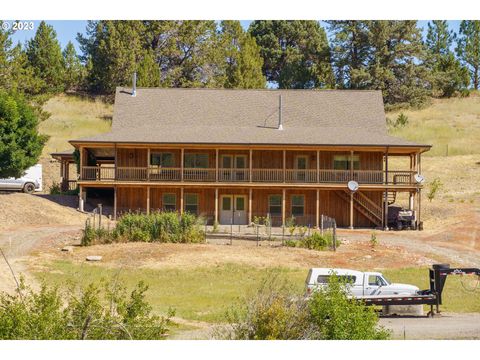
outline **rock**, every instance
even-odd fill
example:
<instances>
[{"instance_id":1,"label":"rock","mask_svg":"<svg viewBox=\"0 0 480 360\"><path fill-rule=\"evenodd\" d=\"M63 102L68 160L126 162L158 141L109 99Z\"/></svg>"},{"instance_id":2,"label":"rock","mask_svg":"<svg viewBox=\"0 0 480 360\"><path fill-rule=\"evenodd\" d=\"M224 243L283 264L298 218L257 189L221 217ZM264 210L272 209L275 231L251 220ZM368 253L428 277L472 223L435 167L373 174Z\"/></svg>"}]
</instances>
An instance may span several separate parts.
<instances>
[{"instance_id":1,"label":"rock","mask_svg":"<svg viewBox=\"0 0 480 360\"><path fill-rule=\"evenodd\" d=\"M73 252L73 246L66 246L62 248L61 251L66 252Z\"/></svg>"},{"instance_id":2,"label":"rock","mask_svg":"<svg viewBox=\"0 0 480 360\"><path fill-rule=\"evenodd\" d=\"M93 255L91 256L87 256L86 259L88 261L100 261L102 260L102 256L99 256Z\"/></svg>"},{"instance_id":3,"label":"rock","mask_svg":"<svg viewBox=\"0 0 480 360\"><path fill-rule=\"evenodd\" d=\"M363 257L366 259L370 259L373 257L371 255L367 255Z\"/></svg>"}]
</instances>

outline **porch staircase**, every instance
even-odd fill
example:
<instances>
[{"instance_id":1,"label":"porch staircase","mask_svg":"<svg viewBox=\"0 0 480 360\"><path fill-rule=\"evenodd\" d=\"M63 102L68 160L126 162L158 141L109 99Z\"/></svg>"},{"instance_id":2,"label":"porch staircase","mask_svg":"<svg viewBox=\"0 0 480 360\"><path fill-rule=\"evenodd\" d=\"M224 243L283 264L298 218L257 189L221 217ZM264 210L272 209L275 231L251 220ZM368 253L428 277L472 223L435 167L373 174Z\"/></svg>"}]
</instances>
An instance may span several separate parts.
<instances>
[{"instance_id":1,"label":"porch staircase","mask_svg":"<svg viewBox=\"0 0 480 360\"><path fill-rule=\"evenodd\" d=\"M361 192L355 192L353 200L354 198L353 207L373 223L377 226L382 226L383 220L383 208L377 204ZM336 194L341 198L348 203L350 203L350 192L346 191L337 191ZM396 199L396 192L388 192L387 196L388 204L390 205L394 203ZM384 196L381 197L384 198Z\"/></svg>"}]
</instances>

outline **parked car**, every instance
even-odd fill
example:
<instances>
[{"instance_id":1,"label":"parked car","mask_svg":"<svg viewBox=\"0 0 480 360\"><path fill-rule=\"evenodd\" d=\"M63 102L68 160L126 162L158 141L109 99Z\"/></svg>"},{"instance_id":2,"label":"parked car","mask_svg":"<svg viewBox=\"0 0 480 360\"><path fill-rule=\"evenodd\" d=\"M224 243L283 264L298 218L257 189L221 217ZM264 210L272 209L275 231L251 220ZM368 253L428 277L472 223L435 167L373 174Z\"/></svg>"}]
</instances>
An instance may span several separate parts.
<instances>
[{"instance_id":1,"label":"parked car","mask_svg":"<svg viewBox=\"0 0 480 360\"><path fill-rule=\"evenodd\" d=\"M26 193L32 193L36 191L42 191L42 164L38 164L33 166L26 170L25 174L20 178L14 178L12 177L4 179L0 179L0 190L2 191L6 190L11 191L22 191Z\"/></svg>"},{"instance_id":2,"label":"parked car","mask_svg":"<svg viewBox=\"0 0 480 360\"><path fill-rule=\"evenodd\" d=\"M397 206L390 206L388 209L388 226L394 229L401 230L409 228L410 229L415 230L416 226L415 225L415 212L412 210L405 209L401 207Z\"/></svg>"},{"instance_id":3,"label":"parked car","mask_svg":"<svg viewBox=\"0 0 480 360\"><path fill-rule=\"evenodd\" d=\"M384 276L378 272L363 272L346 269L320 268L312 268L309 271L306 281L306 295L308 296L318 289L328 285L329 279L334 273L340 280L345 281L351 296L357 298L377 296L406 295L414 295L418 293L419 288L412 285L396 283L392 283Z\"/></svg>"}]
</instances>

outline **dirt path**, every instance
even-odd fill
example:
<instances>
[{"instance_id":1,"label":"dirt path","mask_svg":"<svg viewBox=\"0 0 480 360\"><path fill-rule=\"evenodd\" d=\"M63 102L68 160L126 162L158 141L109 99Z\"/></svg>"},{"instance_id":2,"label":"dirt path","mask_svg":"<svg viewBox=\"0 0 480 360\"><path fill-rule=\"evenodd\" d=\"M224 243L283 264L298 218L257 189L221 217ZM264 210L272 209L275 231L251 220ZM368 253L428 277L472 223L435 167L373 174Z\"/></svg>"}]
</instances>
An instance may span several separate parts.
<instances>
[{"instance_id":1,"label":"dirt path","mask_svg":"<svg viewBox=\"0 0 480 360\"><path fill-rule=\"evenodd\" d=\"M33 252L55 247L60 249L65 243L70 243L78 238L80 230L78 225L48 225L44 226L39 226L23 227L13 230L5 230L0 233L0 246L13 269L17 278L22 274L29 284L33 284L33 280L26 270L27 266L23 263ZM10 270L3 258L0 258L0 291L11 291L16 286Z\"/></svg>"},{"instance_id":2,"label":"dirt path","mask_svg":"<svg viewBox=\"0 0 480 360\"><path fill-rule=\"evenodd\" d=\"M384 326L392 331L392 338L397 339L407 339L411 340L426 339L480 339L480 314L476 313L466 313L462 314L454 313L442 313L441 316L430 318L423 317L419 318L414 317L380 318L380 325Z\"/></svg>"}]
</instances>

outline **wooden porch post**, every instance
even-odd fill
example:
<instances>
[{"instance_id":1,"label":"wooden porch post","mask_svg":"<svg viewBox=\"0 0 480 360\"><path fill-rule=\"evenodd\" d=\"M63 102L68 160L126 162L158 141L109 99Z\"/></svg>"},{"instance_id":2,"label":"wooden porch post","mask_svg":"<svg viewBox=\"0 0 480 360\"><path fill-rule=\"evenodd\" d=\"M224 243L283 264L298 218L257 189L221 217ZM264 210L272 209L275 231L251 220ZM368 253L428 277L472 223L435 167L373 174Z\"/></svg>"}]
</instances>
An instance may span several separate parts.
<instances>
[{"instance_id":1,"label":"wooden porch post","mask_svg":"<svg viewBox=\"0 0 480 360\"><path fill-rule=\"evenodd\" d=\"M253 176L252 172L253 166L253 152L251 148L249 151L249 182L252 182L253 180Z\"/></svg>"},{"instance_id":2,"label":"wooden porch post","mask_svg":"<svg viewBox=\"0 0 480 360\"><path fill-rule=\"evenodd\" d=\"M283 150L283 182L286 182L286 150Z\"/></svg>"},{"instance_id":3,"label":"wooden porch post","mask_svg":"<svg viewBox=\"0 0 480 360\"><path fill-rule=\"evenodd\" d=\"M80 163L80 178L82 181L83 177L83 165L84 167L83 158L84 158L83 153L84 151L82 146L79 147Z\"/></svg>"},{"instance_id":4,"label":"wooden porch post","mask_svg":"<svg viewBox=\"0 0 480 360\"><path fill-rule=\"evenodd\" d=\"M320 196L319 189L317 189L316 192L316 228L319 228L320 223L319 220L320 216L319 212L320 206Z\"/></svg>"},{"instance_id":5,"label":"wooden porch post","mask_svg":"<svg viewBox=\"0 0 480 360\"><path fill-rule=\"evenodd\" d=\"M180 189L180 214L183 214L184 208L184 189L182 186ZM182 172L183 174L183 171Z\"/></svg>"},{"instance_id":6,"label":"wooden porch post","mask_svg":"<svg viewBox=\"0 0 480 360\"><path fill-rule=\"evenodd\" d=\"M147 179L149 182L150 178L150 148L148 148L147 151L147 164L146 162L147 166L146 166L147 168Z\"/></svg>"},{"instance_id":7,"label":"wooden porch post","mask_svg":"<svg viewBox=\"0 0 480 360\"><path fill-rule=\"evenodd\" d=\"M316 152L316 169L317 167L316 176L316 182L319 182L320 180L320 152L318 149Z\"/></svg>"},{"instance_id":8,"label":"wooden porch post","mask_svg":"<svg viewBox=\"0 0 480 360\"><path fill-rule=\"evenodd\" d=\"M114 155L115 153L114 160L114 180L117 180L117 166L118 152L117 145L115 142L114 147Z\"/></svg>"},{"instance_id":9,"label":"wooden porch post","mask_svg":"<svg viewBox=\"0 0 480 360\"><path fill-rule=\"evenodd\" d=\"M116 221L117 217L117 187L118 186L114 185L114 199L113 216L113 220Z\"/></svg>"},{"instance_id":10,"label":"wooden porch post","mask_svg":"<svg viewBox=\"0 0 480 360\"><path fill-rule=\"evenodd\" d=\"M150 214L150 186L147 186L147 194L146 209L147 215Z\"/></svg>"},{"instance_id":11,"label":"wooden porch post","mask_svg":"<svg viewBox=\"0 0 480 360\"><path fill-rule=\"evenodd\" d=\"M418 193L418 223L422 222L421 221L421 189L419 186ZM418 153L418 158L417 171L420 175L421 173L421 153Z\"/></svg>"},{"instance_id":12,"label":"wooden porch post","mask_svg":"<svg viewBox=\"0 0 480 360\"><path fill-rule=\"evenodd\" d=\"M184 179L184 148L181 148L181 162L180 166L181 174L181 180L183 183ZM182 206L182 210L183 212L183 208ZM183 192L183 189L182 190Z\"/></svg>"},{"instance_id":13,"label":"wooden porch post","mask_svg":"<svg viewBox=\"0 0 480 360\"><path fill-rule=\"evenodd\" d=\"M282 190L282 226L285 226L286 224L286 190L284 187Z\"/></svg>"},{"instance_id":14,"label":"wooden porch post","mask_svg":"<svg viewBox=\"0 0 480 360\"><path fill-rule=\"evenodd\" d=\"M216 153L215 158L215 164L216 162L215 169L215 181L218 182L219 180L219 149L217 149L219 148L215 149Z\"/></svg>"},{"instance_id":15,"label":"wooden porch post","mask_svg":"<svg viewBox=\"0 0 480 360\"><path fill-rule=\"evenodd\" d=\"M252 188L250 188L249 191L248 208L248 224L249 226L252 222Z\"/></svg>"},{"instance_id":16,"label":"wooden porch post","mask_svg":"<svg viewBox=\"0 0 480 360\"><path fill-rule=\"evenodd\" d=\"M350 191L350 209L349 213L350 217L350 222L349 229L353 229L354 227L354 208L353 204L354 198L354 192L352 191Z\"/></svg>"},{"instance_id":17,"label":"wooden porch post","mask_svg":"<svg viewBox=\"0 0 480 360\"><path fill-rule=\"evenodd\" d=\"M384 230L388 230L388 174L388 148L387 146L385 154L385 184L386 186L384 196Z\"/></svg>"},{"instance_id":18,"label":"wooden porch post","mask_svg":"<svg viewBox=\"0 0 480 360\"><path fill-rule=\"evenodd\" d=\"M218 217L219 199L219 193L218 188L215 188L215 203L214 224L218 224Z\"/></svg>"},{"instance_id":19,"label":"wooden porch post","mask_svg":"<svg viewBox=\"0 0 480 360\"><path fill-rule=\"evenodd\" d=\"M83 212L84 210L84 205L83 190L83 186L81 185L79 185L79 206L78 208L80 212Z\"/></svg>"},{"instance_id":20,"label":"wooden porch post","mask_svg":"<svg viewBox=\"0 0 480 360\"><path fill-rule=\"evenodd\" d=\"M350 180L354 180L354 176L353 163L353 158L354 152L352 149L350 152Z\"/></svg>"}]
</instances>

